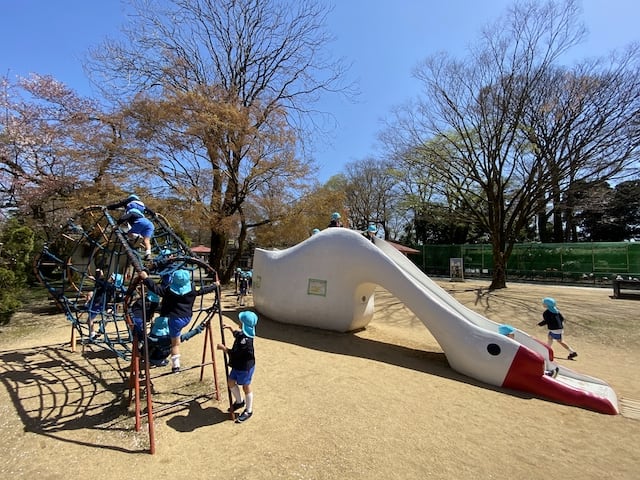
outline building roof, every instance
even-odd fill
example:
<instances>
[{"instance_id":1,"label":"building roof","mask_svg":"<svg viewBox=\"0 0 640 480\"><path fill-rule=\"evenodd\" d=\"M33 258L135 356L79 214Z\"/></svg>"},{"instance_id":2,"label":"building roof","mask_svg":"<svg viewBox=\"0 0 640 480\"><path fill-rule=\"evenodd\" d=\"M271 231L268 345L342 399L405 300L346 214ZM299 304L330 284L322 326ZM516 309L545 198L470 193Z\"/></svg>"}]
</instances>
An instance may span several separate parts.
<instances>
[{"instance_id":1,"label":"building roof","mask_svg":"<svg viewBox=\"0 0 640 480\"><path fill-rule=\"evenodd\" d=\"M402 253L406 255L409 254L420 253L420 250L419 250L396 243L394 243L396 242L386 241L395 248Z\"/></svg>"},{"instance_id":2,"label":"building roof","mask_svg":"<svg viewBox=\"0 0 640 480\"><path fill-rule=\"evenodd\" d=\"M191 251L196 254L208 254L212 251L211 250L210 248L204 245L201 244L197 246L192 248L191 247Z\"/></svg>"}]
</instances>

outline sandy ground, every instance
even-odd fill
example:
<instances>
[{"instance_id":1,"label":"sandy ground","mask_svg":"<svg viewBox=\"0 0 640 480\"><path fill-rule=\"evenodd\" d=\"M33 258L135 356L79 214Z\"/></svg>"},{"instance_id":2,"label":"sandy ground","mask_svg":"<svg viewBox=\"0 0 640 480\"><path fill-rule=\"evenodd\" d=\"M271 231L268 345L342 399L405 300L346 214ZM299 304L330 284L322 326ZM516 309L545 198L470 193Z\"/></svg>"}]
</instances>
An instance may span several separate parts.
<instances>
[{"instance_id":1,"label":"sandy ground","mask_svg":"<svg viewBox=\"0 0 640 480\"><path fill-rule=\"evenodd\" d=\"M0 330L0 430L4 442L0 470L3 478L56 479L70 478L277 479L638 479L640 474L640 301L610 298L611 290L514 284L493 294L477 290L489 284L478 281L455 283L443 281L438 283L462 303L496 321L507 322L543 339L546 331L536 325L542 314L541 297L554 296L567 319L566 340L580 353L576 361L563 360L565 352L555 351L561 362L578 371L605 380L617 391L623 414L613 417L482 384L452 371L440 347L420 321L386 290L377 291L375 320L361 332L342 334L286 325L261 317L257 327L254 417L242 425L230 422L222 356L216 354L221 400L204 397L214 389L212 370L205 370L205 382L199 382L199 368L154 379L156 453L150 456L147 423L137 433L128 394L128 364L93 345L72 354L68 344L70 325L62 315L52 315L49 309L20 316ZM198 365L202 354L204 334L183 345L183 365ZM223 316L230 321L238 317L235 300L228 290L223 295ZM181 406L160 410L178 400Z\"/></svg>"}]
</instances>

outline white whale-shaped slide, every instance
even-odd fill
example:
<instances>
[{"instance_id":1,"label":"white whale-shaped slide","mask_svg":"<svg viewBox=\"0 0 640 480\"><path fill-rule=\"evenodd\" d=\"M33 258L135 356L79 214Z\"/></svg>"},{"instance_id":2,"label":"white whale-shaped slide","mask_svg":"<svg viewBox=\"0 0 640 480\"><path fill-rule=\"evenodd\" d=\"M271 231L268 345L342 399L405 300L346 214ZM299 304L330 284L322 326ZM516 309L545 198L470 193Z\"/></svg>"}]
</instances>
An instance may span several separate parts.
<instances>
[{"instance_id":1,"label":"white whale-shaped slide","mask_svg":"<svg viewBox=\"0 0 640 480\"><path fill-rule=\"evenodd\" d=\"M616 394L606 382L576 372L554 362L552 349L518 329L514 340L498 333L498 324L462 305L434 282L395 248L380 238L372 243L358 232L344 228L329 228L286 250L255 250L253 269L253 299L255 308L259 313L279 322L344 332L366 327L373 317L375 305L374 293L377 286L383 287L404 303L425 325L442 348L451 367L458 372L491 385L527 392L561 403L609 414L619 413ZM560 370L555 378L545 375L545 368Z\"/></svg>"}]
</instances>

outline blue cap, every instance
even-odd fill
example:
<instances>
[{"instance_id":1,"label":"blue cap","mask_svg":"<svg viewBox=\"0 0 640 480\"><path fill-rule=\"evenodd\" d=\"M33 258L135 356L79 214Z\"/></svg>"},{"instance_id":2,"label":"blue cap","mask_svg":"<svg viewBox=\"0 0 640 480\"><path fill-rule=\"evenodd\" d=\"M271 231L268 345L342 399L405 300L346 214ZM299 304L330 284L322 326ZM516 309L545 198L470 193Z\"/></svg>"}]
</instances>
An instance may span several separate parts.
<instances>
[{"instance_id":1,"label":"blue cap","mask_svg":"<svg viewBox=\"0 0 640 480\"><path fill-rule=\"evenodd\" d=\"M515 333L515 328L510 325L504 324L499 326L498 331L501 335L508 335L510 334Z\"/></svg>"},{"instance_id":2,"label":"blue cap","mask_svg":"<svg viewBox=\"0 0 640 480\"><path fill-rule=\"evenodd\" d=\"M312 235L314 235L320 232L321 231L317 228L314 228L312 231Z\"/></svg>"},{"instance_id":3,"label":"blue cap","mask_svg":"<svg viewBox=\"0 0 640 480\"><path fill-rule=\"evenodd\" d=\"M239 319L242 324L242 330L245 335L252 338L255 337L255 327L257 323L258 319L257 315L251 311L244 311L239 314Z\"/></svg>"},{"instance_id":4,"label":"blue cap","mask_svg":"<svg viewBox=\"0 0 640 480\"><path fill-rule=\"evenodd\" d=\"M340 214L338 212L334 212L333 214L332 212L331 219L333 220L337 220L341 218Z\"/></svg>"},{"instance_id":5,"label":"blue cap","mask_svg":"<svg viewBox=\"0 0 640 480\"><path fill-rule=\"evenodd\" d=\"M558 311L556 307L556 300L550 297L546 297L542 300L543 304L547 307L547 309L553 313L558 313Z\"/></svg>"},{"instance_id":6,"label":"blue cap","mask_svg":"<svg viewBox=\"0 0 640 480\"><path fill-rule=\"evenodd\" d=\"M192 291L191 284L191 276L189 272L185 270L178 270L173 273L170 285L170 290L178 295L184 295Z\"/></svg>"}]
</instances>

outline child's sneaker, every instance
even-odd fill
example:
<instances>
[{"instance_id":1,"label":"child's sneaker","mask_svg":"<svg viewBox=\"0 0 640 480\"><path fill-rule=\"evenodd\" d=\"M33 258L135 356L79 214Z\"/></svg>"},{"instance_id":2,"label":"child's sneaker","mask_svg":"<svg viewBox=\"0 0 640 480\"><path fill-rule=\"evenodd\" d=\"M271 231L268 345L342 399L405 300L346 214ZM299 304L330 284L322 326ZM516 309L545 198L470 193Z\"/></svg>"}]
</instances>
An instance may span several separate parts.
<instances>
[{"instance_id":1,"label":"child's sneaker","mask_svg":"<svg viewBox=\"0 0 640 480\"><path fill-rule=\"evenodd\" d=\"M238 410L246 405L244 400L242 401L233 403L232 407L228 408L227 411L229 412Z\"/></svg>"},{"instance_id":2,"label":"child's sneaker","mask_svg":"<svg viewBox=\"0 0 640 480\"><path fill-rule=\"evenodd\" d=\"M235 421L236 423L240 423L244 422L250 418L252 418L251 417L253 413L252 412L248 412L245 410L244 412L237 417Z\"/></svg>"},{"instance_id":3,"label":"child's sneaker","mask_svg":"<svg viewBox=\"0 0 640 480\"><path fill-rule=\"evenodd\" d=\"M159 360L150 359L150 362L151 366L156 367L163 367L167 365L168 365L169 361L167 359L163 359Z\"/></svg>"},{"instance_id":4,"label":"child's sneaker","mask_svg":"<svg viewBox=\"0 0 640 480\"><path fill-rule=\"evenodd\" d=\"M572 352L568 355L568 359L571 360L578 356L577 352Z\"/></svg>"}]
</instances>

